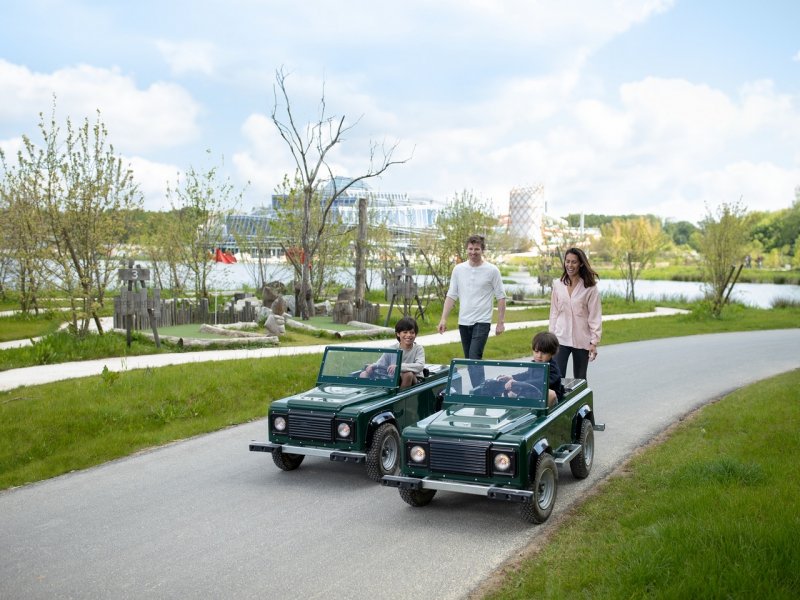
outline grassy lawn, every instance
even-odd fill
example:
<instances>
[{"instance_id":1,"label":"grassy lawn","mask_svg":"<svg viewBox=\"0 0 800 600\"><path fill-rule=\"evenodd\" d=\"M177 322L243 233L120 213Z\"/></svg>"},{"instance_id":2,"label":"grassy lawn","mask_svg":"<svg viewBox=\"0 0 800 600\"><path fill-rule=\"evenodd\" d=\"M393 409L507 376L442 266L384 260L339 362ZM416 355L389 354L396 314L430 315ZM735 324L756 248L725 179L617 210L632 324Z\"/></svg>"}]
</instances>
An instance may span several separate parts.
<instances>
[{"instance_id":1,"label":"grassy lawn","mask_svg":"<svg viewBox=\"0 0 800 600\"><path fill-rule=\"evenodd\" d=\"M792 458L800 451L800 438L797 434L800 412L796 390L800 388L800 369L742 389L702 409L675 427L662 443L650 447L631 460L622 472L601 485L601 490L565 517L540 551L529 551L516 567L505 571L502 583L483 597L494 600L541 598L666 598L796 598L800 580L800 464Z\"/></svg>"},{"instance_id":2,"label":"grassy lawn","mask_svg":"<svg viewBox=\"0 0 800 600\"><path fill-rule=\"evenodd\" d=\"M59 327L63 321L64 315L58 312L49 311L38 316L20 315L16 315L0 317L0 342L5 342L9 341L43 336L55 332Z\"/></svg>"}]
</instances>

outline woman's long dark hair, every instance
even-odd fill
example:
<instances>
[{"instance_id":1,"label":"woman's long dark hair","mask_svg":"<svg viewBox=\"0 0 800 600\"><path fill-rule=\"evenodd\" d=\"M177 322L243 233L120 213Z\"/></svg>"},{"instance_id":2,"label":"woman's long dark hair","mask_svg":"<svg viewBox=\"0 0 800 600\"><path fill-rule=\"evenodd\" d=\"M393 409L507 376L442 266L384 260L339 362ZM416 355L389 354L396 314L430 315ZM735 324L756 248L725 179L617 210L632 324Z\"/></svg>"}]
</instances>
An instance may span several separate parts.
<instances>
[{"instance_id":1,"label":"woman's long dark hair","mask_svg":"<svg viewBox=\"0 0 800 600\"><path fill-rule=\"evenodd\" d=\"M562 265L565 263L567 254L572 254L578 257L580 263L579 274L586 288L591 287L596 285L599 275L592 269L587 256L583 250L577 247L573 247L566 250L564 254L564 261L562 261ZM569 277L565 265L563 273L560 279L565 285L569 285Z\"/></svg>"}]
</instances>

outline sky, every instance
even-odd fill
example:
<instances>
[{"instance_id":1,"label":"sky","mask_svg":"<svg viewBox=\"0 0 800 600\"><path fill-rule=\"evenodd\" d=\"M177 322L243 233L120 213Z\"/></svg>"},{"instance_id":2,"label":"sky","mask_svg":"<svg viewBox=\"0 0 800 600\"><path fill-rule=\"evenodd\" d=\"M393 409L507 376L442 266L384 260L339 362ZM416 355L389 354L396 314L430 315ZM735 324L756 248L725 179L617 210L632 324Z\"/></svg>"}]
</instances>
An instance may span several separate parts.
<instances>
[{"instance_id":1,"label":"sky","mask_svg":"<svg viewBox=\"0 0 800 600\"><path fill-rule=\"evenodd\" d=\"M327 116L342 117L351 128L329 159L335 175L356 177L367 171L371 145L395 146L394 159L406 159L369 184L375 190L424 196L442 204L465 192L493 205L499 215L507 212L510 189L543 184L548 214L654 214L664 219L696 221L716 212L720 204L738 202L747 210L774 211L792 206L800 179L800 7L798 0L462 0L190 0L3 0L0 24L0 148L13 157L26 135L37 143L40 114L50 118L54 100L57 122L95 120L98 109L116 154L131 166L148 210L168 210L167 186L176 187L190 168L202 173L216 166L242 196L241 213L266 203L295 162L273 123L276 71L283 70L295 120L302 125L317 121L323 96Z\"/></svg>"}]
</instances>

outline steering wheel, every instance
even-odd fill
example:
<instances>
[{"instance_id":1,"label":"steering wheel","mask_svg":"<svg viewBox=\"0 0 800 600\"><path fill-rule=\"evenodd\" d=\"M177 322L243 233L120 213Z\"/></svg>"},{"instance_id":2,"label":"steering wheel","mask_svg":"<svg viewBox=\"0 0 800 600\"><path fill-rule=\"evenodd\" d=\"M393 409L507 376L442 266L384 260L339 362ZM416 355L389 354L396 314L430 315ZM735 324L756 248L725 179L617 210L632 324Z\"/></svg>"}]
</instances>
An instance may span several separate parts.
<instances>
[{"instance_id":1,"label":"steering wheel","mask_svg":"<svg viewBox=\"0 0 800 600\"><path fill-rule=\"evenodd\" d=\"M370 374L370 379L390 379L393 377L389 374L388 369L385 365L376 365L372 370Z\"/></svg>"},{"instance_id":2,"label":"steering wheel","mask_svg":"<svg viewBox=\"0 0 800 600\"><path fill-rule=\"evenodd\" d=\"M515 396L522 396L528 398L541 398L542 394L542 388L530 383L516 381L512 381L511 391L517 395Z\"/></svg>"}]
</instances>

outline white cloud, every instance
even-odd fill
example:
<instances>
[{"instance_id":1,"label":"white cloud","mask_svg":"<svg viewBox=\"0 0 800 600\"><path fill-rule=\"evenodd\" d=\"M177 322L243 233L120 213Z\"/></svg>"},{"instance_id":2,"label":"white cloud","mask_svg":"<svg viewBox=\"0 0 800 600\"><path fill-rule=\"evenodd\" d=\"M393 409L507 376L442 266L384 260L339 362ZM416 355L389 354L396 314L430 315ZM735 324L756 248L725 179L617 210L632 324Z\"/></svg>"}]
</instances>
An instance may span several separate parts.
<instances>
[{"instance_id":1,"label":"white cloud","mask_svg":"<svg viewBox=\"0 0 800 600\"><path fill-rule=\"evenodd\" d=\"M176 84L157 82L144 89L139 89L131 78L121 74L118 69L107 69L84 65L59 69L50 74L33 72L28 69L0 59L0 98L15 98L14 102L0 102L0 119L30 122L41 112L48 116L55 94L57 117L68 114L74 124L88 117L93 123L98 109L109 131L110 140L116 148L126 153L173 147L195 139L198 135L197 120L202 109L185 90Z\"/></svg>"},{"instance_id":2,"label":"white cloud","mask_svg":"<svg viewBox=\"0 0 800 600\"><path fill-rule=\"evenodd\" d=\"M133 172L134 179L143 195L143 209L148 210L169 210L170 206L166 199L166 190L168 185L174 186L181 173L177 166L154 162L139 156L123 157L123 164L128 164Z\"/></svg>"},{"instance_id":3,"label":"white cloud","mask_svg":"<svg viewBox=\"0 0 800 600\"><path fill-rule=\"evenodd\" d=\"M173 42L165 40L158 40L154 43L169 65L173 73L180 75L197 72L206 75L213 75L217 71L219 50L213 43L201 41L193 41Z\"/></svg>"},{"instance_id":4,"label":"white cloud","mask_svg":"<svg viewBox=\"0 0 800 600\"><path fill-rule=\"evenodd\" d=\"M0 140L0 149L5 155L7 164L11 166L15 165L17 153L23 148L23 141L21 137L16 137L5 140Z\"/></svg>"}]
</instances>

